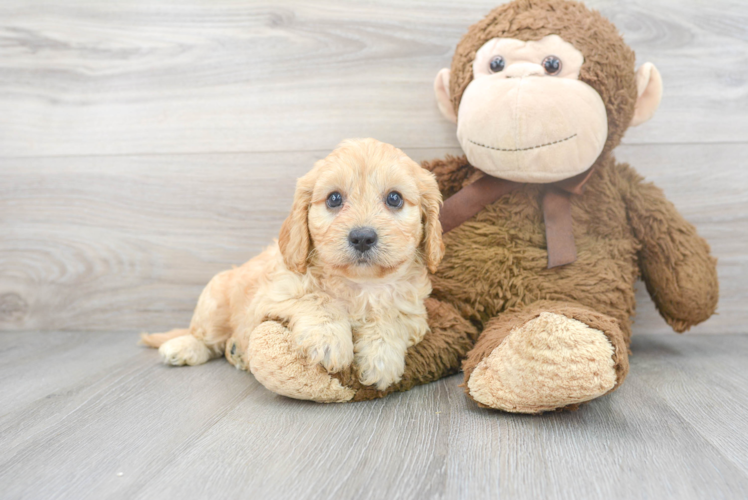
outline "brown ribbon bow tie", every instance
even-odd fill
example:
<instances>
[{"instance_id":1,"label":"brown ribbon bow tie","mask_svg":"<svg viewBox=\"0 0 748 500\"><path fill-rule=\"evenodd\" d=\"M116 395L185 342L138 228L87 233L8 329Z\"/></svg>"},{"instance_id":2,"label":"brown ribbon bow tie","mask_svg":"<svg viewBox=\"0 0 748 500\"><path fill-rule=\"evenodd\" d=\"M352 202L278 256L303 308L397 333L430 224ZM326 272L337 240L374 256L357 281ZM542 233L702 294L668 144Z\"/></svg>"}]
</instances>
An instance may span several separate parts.
<instances>
[{"instance_id":1,"label":"brown ribbon bow tie","mask_svg":"<svg viewBox=\"0 0 748 500\"><path fill-rule=\"evenodd\" d=\"M593 167L573 177L547 185L543 194L542 203L546 234L548 257L548 269L574 262L577 256L573 233L570 198L572 194L580 194L593 171ZM522 184L485 175L477 181L465 187L444 202L440 215L443 232L447 233L480 212L484 207L493 203L503 196L519 188Z\"/></svg>"}]
</instances>

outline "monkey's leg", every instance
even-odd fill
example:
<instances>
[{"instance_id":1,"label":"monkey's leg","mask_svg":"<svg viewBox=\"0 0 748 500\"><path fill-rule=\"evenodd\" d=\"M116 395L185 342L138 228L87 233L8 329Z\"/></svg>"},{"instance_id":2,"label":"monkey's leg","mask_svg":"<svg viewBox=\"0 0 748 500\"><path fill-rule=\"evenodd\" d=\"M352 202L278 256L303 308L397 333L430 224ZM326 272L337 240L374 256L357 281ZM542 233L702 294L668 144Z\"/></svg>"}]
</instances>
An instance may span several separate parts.
<instances>
[{"instance_id":1,"label":"monkey's leg","mask_svg":"<svg viewBox=\"0 0 748 500\"><path fill-rule=\"evenodd\" d=\"M508 311L488 323L477 343L463 364L467 394L482 406L520 413L538 413L564 408L572 408L612 391L622 383L628 371L628 347L616 320L579 304L564 302L540 301L520 310Z\"/></svg>"},{"instance_id":2,"label":"monkey's leg","mask_svg":"<svg viewBox=\"0 0 748 500\"><path fill-rule=\"evenodd\" d=\"M289 330L279 323L271 321L264 322L250 333L237 331L226 346L226 358L238 368L251 371L264 386L275 392L292 398L328 402L358 401L379 398L392 392L408 390L414 386L431 382L457 372L463 359L474 343L477 336L477 329L462 317L451 305L427 298L426 305L431 330L421 342L409 348L406 354L406 367L402 380L382 392L371 386L362 386L357 380L355 370L350 368L331 375L319 365L309 365L297 351Z\"/></svg>"},{"instance_id":3,"label":"monkey's leg","mask_svg":"<svg viewBox=\"0 0 748 500\"><path fill-rule=\"evenodd\" d=\"M319 364L311 364L299 353L289 329L281 323L273 321L265 321L249 332L244 329L238 329L226 345L226 359L239 369L250 371L260 383L268 389L278 394L296 399L309 400L320 402L346 402L353 398L355 390L341 385L340 381L332 376Z\"/></svg>"}]
</instances>

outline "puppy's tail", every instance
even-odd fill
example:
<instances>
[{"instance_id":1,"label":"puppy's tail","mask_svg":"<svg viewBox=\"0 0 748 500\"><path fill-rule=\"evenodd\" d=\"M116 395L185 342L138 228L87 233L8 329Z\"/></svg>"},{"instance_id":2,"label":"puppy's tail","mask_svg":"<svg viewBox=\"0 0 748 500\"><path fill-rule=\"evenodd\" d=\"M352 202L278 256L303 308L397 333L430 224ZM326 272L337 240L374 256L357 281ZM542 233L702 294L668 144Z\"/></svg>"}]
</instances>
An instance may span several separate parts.
<instances>
[{"instance_id":1,"label":"puppy's tail","mask_svg":"<svg viewBox=\"0 0 748 500\"><path fill-rule=\"evenodd\" d=\"M158 348L167 341L174 338L187 335L190 333L190 329L174 329L164 333L157 333L153 334L141 333L141 337L138 344L154 348Z\"/></svg>"}]
</instances>

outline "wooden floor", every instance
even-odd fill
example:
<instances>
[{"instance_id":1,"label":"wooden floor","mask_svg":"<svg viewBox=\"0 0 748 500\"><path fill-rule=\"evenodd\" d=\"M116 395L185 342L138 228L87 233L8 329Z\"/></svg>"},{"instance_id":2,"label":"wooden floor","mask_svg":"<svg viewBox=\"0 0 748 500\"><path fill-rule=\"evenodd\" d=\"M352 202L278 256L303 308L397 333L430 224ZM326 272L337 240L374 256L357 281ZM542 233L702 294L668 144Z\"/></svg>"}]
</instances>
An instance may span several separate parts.
<instances>
[{"instance_id":1,"label":"wooden floor","mask_svg":"<svg viewBox=\"0 0 748 500\"><path fill-rule=\"evenodd\" d=\"M628 132L615 154L658 185L709 242L718 260L721 294L718 314L683 338L672 335L640 285L631 376L620 390L576 412L530 417L481 410L461 393L459 376L374 402L334 407L279 398L221 360L186 370L160 366L155 352L135 347L136 332L186 326L200 291L214 273L245 261L271 241L290 208L294 181L345 137L372 137L395 144L418 161L461 153L453 125L440 118L432 92L433 77L449 60L463 32L502 0L126 0L1 0L0 5L0 499L277 498L448 498L648 498L748 498L748 186L748 3L744 0L587 0L614 22L637 53L637 65L651 60L663 75L665 98L652 121Z\"/></svg>"},{"instance_id":2,"label":"wooden floor","mask_svg":"<svg viewBox=\"0 0 748 500\"><path fill-rule=\"evenodd\" d=\"M631 374L621 389L572 413L520 416L480 409L463 395L459 375L378 401L336 405L325 405L291 400L266 391L251 375L236 370L221 358L199 367L175 368L159 364L157 352L136 346L134 333L0 333L0 498L58 499L275 498L346 499L556 499L617 498L748 499L748 335L712 336L641 335L634 340Z\"/></svg>"}]
</instances>

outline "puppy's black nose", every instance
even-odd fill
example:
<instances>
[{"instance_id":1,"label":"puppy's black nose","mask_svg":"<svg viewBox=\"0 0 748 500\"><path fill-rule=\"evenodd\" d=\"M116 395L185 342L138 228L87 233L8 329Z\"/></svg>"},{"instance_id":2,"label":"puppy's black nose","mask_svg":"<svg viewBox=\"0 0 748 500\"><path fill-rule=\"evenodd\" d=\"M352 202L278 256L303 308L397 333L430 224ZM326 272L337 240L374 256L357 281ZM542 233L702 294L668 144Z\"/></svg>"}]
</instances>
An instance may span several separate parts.
<instances>
[{"instance_id":1,"label":"puppy's black nose","mask_svg":"<svg viewBox=\"0 0 748 500\"><path fill-rule=\"evenodd\" d=\"M350 245L354 247L359 252L364 253L376 245L378 240L378 236L376 232L373 228L365 227L363 228L356 228L351 231L348 238Z\"/></svg>"}]
</instances>

